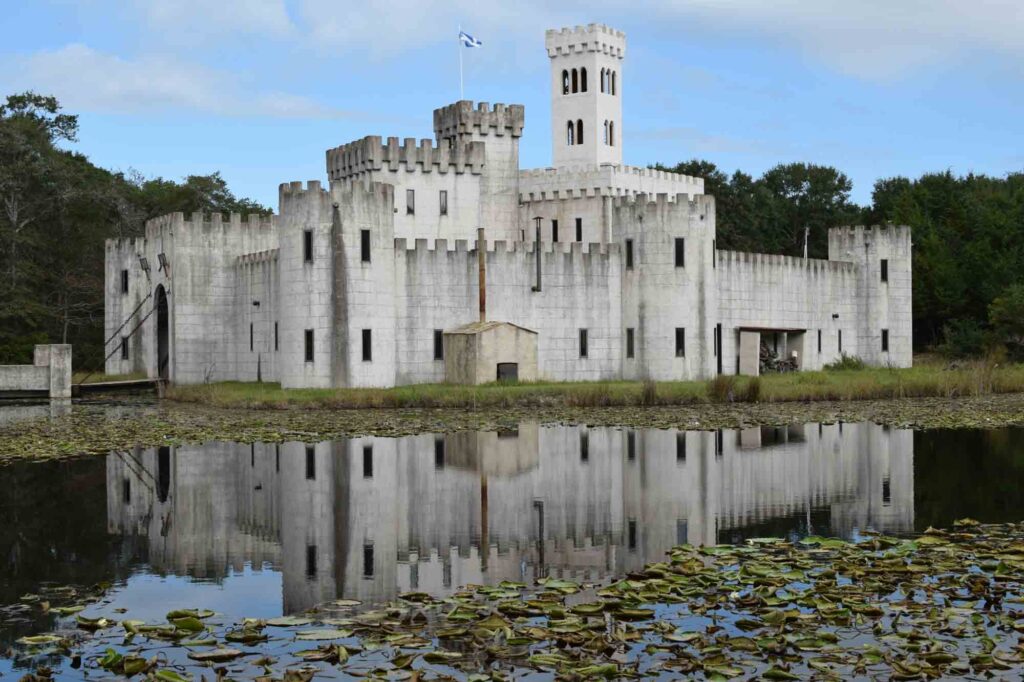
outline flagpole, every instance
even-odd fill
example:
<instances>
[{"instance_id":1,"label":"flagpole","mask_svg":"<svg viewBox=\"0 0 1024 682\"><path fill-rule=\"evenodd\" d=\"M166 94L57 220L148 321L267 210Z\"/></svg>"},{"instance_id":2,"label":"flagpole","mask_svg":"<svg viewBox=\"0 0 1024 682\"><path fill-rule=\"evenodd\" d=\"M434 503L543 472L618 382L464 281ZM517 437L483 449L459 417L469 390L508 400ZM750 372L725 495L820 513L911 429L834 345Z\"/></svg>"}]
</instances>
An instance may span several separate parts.
<instances>
[{"instance_id":1,"label":"flagpole","mask_svg":"<svg viewBox=\"0 0 1024 682\"><path fill-rule=\"evenodd\" d=\"M459 35L457 41L459 57L459 66L460 88L460 101L464 99L463 76L463 49L461 35L461 24L459 24Z\"/></svg>"}]
</instances>

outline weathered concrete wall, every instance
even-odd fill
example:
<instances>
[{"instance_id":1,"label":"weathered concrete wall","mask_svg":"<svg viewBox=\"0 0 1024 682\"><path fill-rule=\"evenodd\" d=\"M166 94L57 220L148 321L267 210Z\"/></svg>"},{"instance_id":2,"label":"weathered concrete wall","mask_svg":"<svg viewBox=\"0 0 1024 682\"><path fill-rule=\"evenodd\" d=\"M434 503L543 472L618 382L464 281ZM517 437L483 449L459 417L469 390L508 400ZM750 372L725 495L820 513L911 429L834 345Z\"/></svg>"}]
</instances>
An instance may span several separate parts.
<instances>
[{"instance_id":1,"label":"weathered concrete wall","mask_svg":"<svg viewBox=\"0 0 1024 682\"><path fill-rule=\"evenodd\" d=\"M47 344L34 346L33 365L0 365L0 394L39 393L53 399L71 399L72 363L72 347L67 344Z\"/></svg>"},{"instance_id":2,"label":"weathered concrete wall","mask_svg":"<svg viewBox=\"0 0 1024 682\"><path fill-rule=\"evenodd\" d=\"M537 333L502 321L467 325L444 334L444 350L445 380L450 383L476 385L497 381L497 368L499 364L511 363L517 366L517 380L524 382L536 381L537 377Z\"/></svg>"}]
</instances>

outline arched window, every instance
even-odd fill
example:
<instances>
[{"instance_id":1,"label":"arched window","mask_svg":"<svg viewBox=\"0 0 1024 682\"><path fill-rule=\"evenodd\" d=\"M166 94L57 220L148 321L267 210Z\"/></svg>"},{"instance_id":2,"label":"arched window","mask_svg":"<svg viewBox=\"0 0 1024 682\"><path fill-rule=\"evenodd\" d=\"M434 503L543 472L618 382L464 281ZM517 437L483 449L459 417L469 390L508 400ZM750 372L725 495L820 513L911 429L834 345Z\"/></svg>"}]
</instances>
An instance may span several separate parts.
<instances>
[{"instance_id":1,"label":"arched window","mask_svg":"<svg viewBox=\"0 0 1024 682\"><path fill-rule=\"evenodd\" d=\"M605 120L603 126L604 124L603 133L603 140L606 145L609 143L609 124L608 120Z\"/></svg>"},{"instance_id":2,"label":"arched window","mask_svg":"<svg viewBox=\"0 0 1024 682\"><path fill-rule=\"evenodd\" d=\"M581 145L583 144L583 123L580 118L576 123L576 144Z\"/></svg>"},{"instance_id":3,"label":"arched window","mask_svg":"<svg viewBox=\"0 0 1024 682\"><path fill-rule=\"evenodd\" d=\"M580 92L587 92L587 71L585 67L580 69Z\"/></svg>"},{"instance_id":4,"label":"arched window","mask_svg":"<svg viewBox=\"0 0 1024 682\"><path fill-rule=\"evenodd\" d=\"M578 71L574 68L571 73L572 86L571 90L574 94L578 92Z\"/></svg>"},{"instance_id":5,"label":"arched window","mask_svg":"<svg viewBox=\"0 0 1024 682\"><path fill-rule=\"evenodd\" d=\"M568 70L562 70L562 85L563 95L569 94L570 90L570 85L569 74Z\"/></svg>"},{"instance_id":6,"label":"arched window","mask_svg":"<svg viewBox=\"0 0 1024 682\"><path fill-rule=\"evenodd\" d=\"M617 72L612 71L611 75L610 88L610 92L613 96L616 95L617 87Z\"/></svg>"},{"instance_id":7,"label":"arched window","mask_svg":"<svg viewBox=\"0 0 1024 682\"><path fill-rule=\"evenodd\" d=\"M608 142L610 146L614 146L615 142L614 141L614 121L610 121L608 125Z\"/></svg>"},{"instance_id":8,"label":"arched window","mask_svg":"<svg viewBox=\"0 0 1024 682\"><path fill-rule=\"evenodd\" d=\"M567 145L571 145L575 144L575 137L574 135L575 129L574 125L572 121L567 121L566 142Z\"/></svg>"},{"instance_id":9,"label":"arched window","mask_svg":"<svg viewBox=\"0 0 1024 682\"><path fill-rule=\"evenodd\" d=\"M600 81L599 88L601 93L604 93L606 90L605 85L606 71L603 67L600 72Z\"/></svg>"}]
</instances>

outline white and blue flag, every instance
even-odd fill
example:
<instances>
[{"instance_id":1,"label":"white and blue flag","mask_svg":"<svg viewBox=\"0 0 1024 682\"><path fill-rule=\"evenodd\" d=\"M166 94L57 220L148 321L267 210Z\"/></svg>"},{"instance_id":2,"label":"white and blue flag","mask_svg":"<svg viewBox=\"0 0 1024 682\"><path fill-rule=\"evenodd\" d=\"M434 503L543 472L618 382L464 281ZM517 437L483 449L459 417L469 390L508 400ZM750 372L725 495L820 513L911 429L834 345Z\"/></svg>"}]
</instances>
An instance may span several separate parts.
<instances>
[{"instance_id":1,"label":"white and blue flag","mask_svg":"<svg viewBox=\"0 0 1024 682\"><path fill-rule=\"evenodd\" d=\"M472 48L473 47L478 47L482 46L483 42L477 39L465 32L460 30L459 34L459 38L463 45L463 46Z\"/></svg>"}]
</instances>

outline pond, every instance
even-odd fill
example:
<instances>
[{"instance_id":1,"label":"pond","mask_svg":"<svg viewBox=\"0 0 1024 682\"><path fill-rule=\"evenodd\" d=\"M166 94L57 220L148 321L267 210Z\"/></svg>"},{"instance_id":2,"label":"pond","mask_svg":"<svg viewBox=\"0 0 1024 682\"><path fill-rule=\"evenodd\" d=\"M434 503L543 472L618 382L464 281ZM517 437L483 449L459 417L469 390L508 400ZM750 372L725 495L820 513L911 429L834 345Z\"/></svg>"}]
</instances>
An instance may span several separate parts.
<instances>
[{"instance_id":1,"label":"pond","mask_svg":"<svg viewBox=\"0 0 1024 682\"><path fill-rule=\"evenodd\" d=\"M1018 521L1024 514L1024 430L907 431L870 424L832 423L709 432L522 424L515 430L281 444L208 443L196 446L143 448L91 458L0 467L0 604L0 653L18 638L60 627L62 615L26 607L21 597L57 585L109 585L82 616L159 621L172 609L205 608L232 619L285 617L337 599L357 600L363 610L414 591L445 599L466 585L533 584L541 577L600 585L661 560L673 546L730 544L771 536L795 540L810 535L856 539L871 531L906 537L968 516L986 522ZM0 676L31 669L38 661L23 657L0 657ZM59 674L78 675L54 660Z\"/></svg>"}]
</instances>

